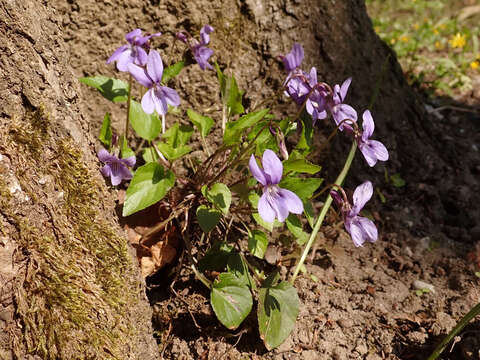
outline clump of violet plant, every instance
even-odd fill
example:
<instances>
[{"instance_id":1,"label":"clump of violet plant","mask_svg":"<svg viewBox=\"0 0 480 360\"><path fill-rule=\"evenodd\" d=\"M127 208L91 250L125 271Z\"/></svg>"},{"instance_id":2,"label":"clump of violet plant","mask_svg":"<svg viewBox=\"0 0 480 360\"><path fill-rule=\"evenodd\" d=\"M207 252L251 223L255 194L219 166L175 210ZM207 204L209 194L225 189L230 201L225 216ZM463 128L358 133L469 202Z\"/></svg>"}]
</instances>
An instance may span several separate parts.
<instances>
[{"instance_id":1,"label":"clump of violet plant","mask_svg":"<svg viewBox=\"0 0 480 360\"><path fill-rule=\"evenodd\" d=\"M368 180L356 188L351 203L342 187L357 149L363 154L368 166L388 160L388 151L380 141L371 139L375 125L369 109L363 112L362 131L357 124L357 111L345 101L353 78L333 86L318 80L315 66L307 72L301 69L304 57L303 47L295 42L290 53L280 57L287 73L282 90L297 106L297 115L292 118L278 118L267 109L245 108L242 99L244 92L240 90L233 75L227 76L216 62L215 70L219 85L221 113L205 113L204 109L183 109L174 81L185 65L184 59L174 63L162 50L153 48L150 42L158 33L143 36L141 30L135 29L125 36L128 43L117 48L107 62L116 62L119 71L128 73L129 81L105 77L82 78L82 82L97 88L103 96L115 102L127 101L126 127L118 143L114 145L109 113L105 116L99 138L105 148L98 152L99 160L105 164L101 170L104 177L110 177L113 187L129 180L122 215L128 216L166 199L177 198L169 203L171 215L154 226L140 241L151 244L156 233L165 231L169 223L176 222L194 275L210 290L210 302L219 321L231 330L238 328L251 311L254 299L258 299L257 310L259 333L267 349L278 347L293 330L300 304L294 284L334 199L340 209L346 230L357 247L378 240L378 231L373 221L359 214L373 194L373 184ZM322 167L309 160L316 126L326 126L329 117L332 126L351 139L352 145L342 169L320 209L315 209L312 200L324 180L317 175ZM266 275L256 265L264 256L274 228L284 226L292 241L304 249L288 280L279 278L278 270ZM175 37L187 45L201 70L214 69L210 62L214 53L208 46L213 27L206 25L200 29L200 41L185 31L177 31ZM139 264L150 264L148 268L141 268L144 275L149 276L159 269L158 256L146 247ZM220 118L223 137L220 145L212 149L206 140L215 126L220 127ZM191 249L196 242L212 244L200 259L194 259ZM141 140L135 149L131 150L128 132L130 125ZM195 130L203 151L192 153L191 138ZM206 275L209 269L220 275L210 280ZM201 237L196 237L197 232L188 230L197 225L202 232ZM224 235L218 238L215 228L220 228ZM292 134L297 134L298 142L294 144ZM180 166L188 167L182 172L177 171ZM213 72L205 72L205 76L215 76ZM133 175L128 168L136 166ZM241 247L242 240L249 245Z\"/></svg>"}]
</instances>

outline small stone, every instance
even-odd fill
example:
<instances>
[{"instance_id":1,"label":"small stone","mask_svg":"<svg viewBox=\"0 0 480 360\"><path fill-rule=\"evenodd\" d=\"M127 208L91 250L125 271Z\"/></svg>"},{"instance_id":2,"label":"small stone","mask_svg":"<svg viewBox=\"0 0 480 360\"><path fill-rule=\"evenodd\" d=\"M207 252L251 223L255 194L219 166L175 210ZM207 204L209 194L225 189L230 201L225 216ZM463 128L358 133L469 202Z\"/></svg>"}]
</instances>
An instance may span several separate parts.
<instances>
[{"instance_id":1,"label":"small stone","mask_svg":"<svg viewBox=\"0 0 480 360\"><path fill-rule=\"evenodd\" d=\"M352 319L341 319L336 323L338 323L340 327L344 328L349 329L354 325Z\"/></svg>"},{"instance_id":2,"label":"small stone","mask_svg":"<svg viewBox=\"0 0 480 360\"><path fill-rule=\"evenodd\" d=\"M293 348L293 341L291 335L275 350L279 353L281 353L289 351Z\"/></svg>"},{"instance_id":3,"label":"small stone","mask_svg":"<svg viewBox=\"0 0 480 360\"><path fill-rule=\"evenodd\" d=\"M320 354L314 350L306 350L301 352L301 359L306 360L316 360L320 358Z\"/></svg>"},{"instance_id":4,"label":"small stone","mask_svg":"<svg viewBox=\"0 0 480 360\"><path fill-rule=\"evenodd\" d=\"M414 343L416 343L423 344L428 337L428 334L425 333L420 331L414 331L407 334L407 338Z\"/></svg>"},{"instance_id":5,"label":"small stone","mask_svg":"<svg viewBox=\"0 0 480 360\"><path fill-rule=\"evenodd\" d=\"M298 334L298 339L301 343L305 344L309 344L311 341L308 331L305 329L301 330L300 331Z\"/></svg>"},{"instance_id":6,"label":"small stone","mask_svg":"<svg viewBox=\"0 0 480 360\"><path fill-rule=\"evenodd\" d=\"M274 246L269 246L266 251L264 257L265 260L271 265L276 265L279 260L281 257L280 249L278 247Z\"/></svg>"},{"instance_id":7,"label":"small stone","mask_svg":"<svg viewBox=\"0 0 480 360\"><path fill-rule=\"evenodd\" d=\"M415 280L413 283L413 287L415 290L419 290L428 289L430 292L435 293L435 290L433 285L420 280Z\"/></svg>"},{"instance_id":8,"label":"small stone","mask_svg":"<svg viewBox=\"0 0 480 360\"><path fill-rule=\"evenodd\" d=\"M405 246L405 248L403 249L406 256L411 257L413 256L413 252L412 250L409 246Z\"/></svg>"},{"instance_id":9,"label":"small stone","mask_svg":"<svg viewBox=\"0 0 480 360\"><path fill-rule=\"evenodd\" d=\"M342 347L338 346L333 350L332 356L333 354L333 358L339 360L343 360L348 358L348 354L346 349Z\"/></svg>"},{"instance_id":10,"label":"small stone","mask_svg":"<svg viewBox=\"0 0 480 360\"><path fill-rule=\"evenodd\" d=\"M362 340L358 341L356 347L355 346L355 351L356 351L361 355L363 355L367 353L368 352L368 348L364 341L360 341Z\"/></svg>"},{"instance_id":11,"label":"small stone","mask_svg":"<svg viewBox=\"0 0 480 360\"><path fill-rule=\"evenodd\" d=\"M424 237L419 240L416 246L416 252L420 253L430 248L431 241L430 237L426 236L428 237Z\"/></svg>"}]
</instances>

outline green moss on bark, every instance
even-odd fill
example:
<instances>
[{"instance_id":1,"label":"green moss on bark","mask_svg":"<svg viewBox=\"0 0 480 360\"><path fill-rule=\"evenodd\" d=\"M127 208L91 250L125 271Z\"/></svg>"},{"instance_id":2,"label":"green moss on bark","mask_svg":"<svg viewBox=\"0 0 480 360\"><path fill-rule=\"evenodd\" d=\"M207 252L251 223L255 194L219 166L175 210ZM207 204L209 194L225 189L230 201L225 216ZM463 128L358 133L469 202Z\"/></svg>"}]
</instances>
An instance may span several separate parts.
<instances>
[{"instance_id":1,"label":"green moss on bark","mask_svg":"<svg viewBox=\"0 0 480 360\"><path fill-rule=\"evenodd\" d=\"M0 128L0 147L11 154L12 169L17 169L16 177L30 200L20 205L9 192L6 179L0 176L0 210L16 227L17 233L13 236L23 254L26 268L24 280L19 282L15 296L17 317L23 328L21 337L14 338L14 347L17 355L24 351L38 355L43 359L123 359L128 351L126 339L136 336L131 317L131 308L138 302L140 290L135 265L131 260L125 240L117 234L113 224L104 219L99 213L104 195L101 188L82 159L82 154L69 138L57 142L49 134L49 119L42 109L38 109L20 122L13 121L8 127ZM50 175L52 180L50 189L43 191L34 180L40 178L46 174ZM19 169L27 169L20 174Z\"/></svg>"}]
</instances>

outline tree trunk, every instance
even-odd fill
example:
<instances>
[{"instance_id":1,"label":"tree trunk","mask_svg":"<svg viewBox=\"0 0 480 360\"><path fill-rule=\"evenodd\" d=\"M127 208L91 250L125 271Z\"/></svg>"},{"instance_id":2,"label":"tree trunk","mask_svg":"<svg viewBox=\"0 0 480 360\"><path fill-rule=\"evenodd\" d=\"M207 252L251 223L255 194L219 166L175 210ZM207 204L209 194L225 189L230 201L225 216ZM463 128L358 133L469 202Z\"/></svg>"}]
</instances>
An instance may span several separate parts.
<instances>
[{"instance_id":1,"label":"tree trunk","mask_svg":"<svg viewBox=\"0 0 480 360\"><path fill-rule=\"evenodd\" d=\"M27 359L31 355L37 359L156 359L159 353L151 329L151 310L147 302L137 263L115 221L113 207L101 178L88 130L88 121L79 110L77 99L78 85L71 71L57 18L52 9L37 1L0 1L0 56L2 75L0 88L0 359Z\"/></svg>"}]
</instances>

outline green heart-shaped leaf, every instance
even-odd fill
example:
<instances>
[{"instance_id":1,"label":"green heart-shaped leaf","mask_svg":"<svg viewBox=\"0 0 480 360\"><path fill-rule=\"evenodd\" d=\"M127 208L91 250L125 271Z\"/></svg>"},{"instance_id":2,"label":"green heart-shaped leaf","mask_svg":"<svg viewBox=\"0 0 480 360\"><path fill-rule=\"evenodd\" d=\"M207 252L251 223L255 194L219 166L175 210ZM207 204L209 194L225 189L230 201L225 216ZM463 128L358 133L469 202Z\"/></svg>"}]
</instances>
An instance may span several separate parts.
<instances>
[{"instance_id":1,"label":"green heart-shaped leaf","mask_svg":"<svg viewBox=\"0 0 480 360\"><path fill-rule=\"evenodd\" d=\"M209 134L214 122L210 117L204 116L198 113L191 109L187 109L187 114L193 124L197 127L200 132L201 136L204 138Z\"/></svg>"},{"instance_id":2,"label":"green heart-shaped leaf","mask_svg":"<svg viewBox=\"0 0 480 360\"><path fill-rule=\"evenodd\" d=\"M208 191L206 186L202 187L202 192L205 197L219 209L225 214L227 214L232 201L232 197L231 193L229 189L225 184L221 183L215 183Z\"/></svg>"},{"instance_id":3,"label":"green heart-shaped leaf","mask_svg":"<svg viewBox=\"0 0 480 360\"><path fill-rule=\"evenodd\" d=\"M169 170L165 172L163 168L160 164L151 162L153 163L148 163L138 168L135 173L126 192L126 199L123 208L122 216L127 216L146 208L162 199L175 183L175 175Z\"/></svg>"},{"instance_id":4,"label":"green heart-shaped leaf","mask_svg":"<svg viewBox=\"0 0 480 360\"><path fill-rule=\"evenodd\" d=\"M237 328L250 312L252 308L253 302L251 293L248 287L244 284L234 275L230 273L222 273L213 284L210 299L212 307L218 319L223 325L232 330Z\"/></svg>"},{"instance_id":5,"label":"green heart-shaped leaf","mask_svg":"<svg viewBox=\"0 0 480 360\"><path fill-rule=\"evenodd\" d=\"M221 217L221 212L215 209L211 209L204 205L200 205L197 209L196 213L199 224L202 230L207 233L214 229L219 222Z\"/></svg>"},{"instance_id":6,"label":"green heart-shaped leaf","mask_svg":"<svg viewBox=\"0 0 480 360\"><path fill-rule=\"evenodd\" d=\"M289 283L284 281L275 286L271 284L270 278L264 281L264 287L260 288L259 295L258 312L257 310L260 336L268 350L275 348L282 344L294 328L299 309L299 299L295 288Z\"/></svg>"},{"instance_id":7,"label":"green heart-shaped leaf","mask_svg":"<svg viewBox=\"0 0 480 360\"><path fill-rule=\"evenodd\" d=\"M131 124L137 135L146 140L150 141L156 138L159 134L161 130L161 121L156 113L150 114L146 114L143 109L140 103L139 103L131 99L129 115Z\"/></svg>"},{"instance_id":8,"label":"green heart-shaped leaf","mask_svg":"<svg viewBox=\"0 0 480 360\"><path fill-rule=\"evenodd\" d=\"M126 102L128 98L128 84L123 81L118 79L110 78L103 76L97 76L93 77L84 77L79 79L79 81L87 85L95 88L107 99L115 103L122 102Z\"/></svg>"}]
</instances>

